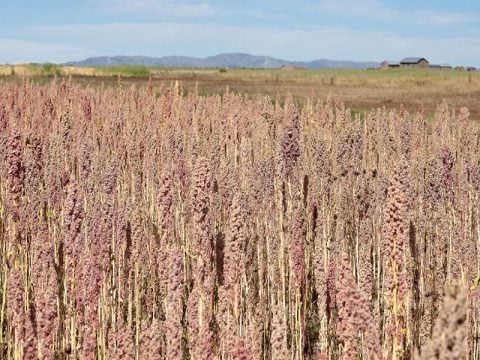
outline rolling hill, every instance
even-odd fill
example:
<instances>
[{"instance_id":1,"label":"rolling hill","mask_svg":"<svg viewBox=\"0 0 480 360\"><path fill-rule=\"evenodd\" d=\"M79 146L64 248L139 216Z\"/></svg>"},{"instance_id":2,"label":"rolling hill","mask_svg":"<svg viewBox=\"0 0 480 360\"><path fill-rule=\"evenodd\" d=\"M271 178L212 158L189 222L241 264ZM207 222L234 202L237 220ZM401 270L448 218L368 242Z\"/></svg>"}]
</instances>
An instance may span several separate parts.
<instances>
[{"instance_id":1,"label":"rolling hill","mask_svg":"<svg viewBox=\"0 0 480 360\"><path fill-rule=\"evenodd\" d=\"M259 56L242 53L227 53L203 58L180 56L151 57L145 56L107 56L93 57L78 61L71 61L63 65L84 66L134 65L174 67L186 67L205 68L212 67L235 68L280 68L285 65L299 66L308 69L337 68L347 68L360 69L379 66L377 62L367 61L363 62L321 59L306 62L285 60L267 56Z\"/></svg>"}]
</instances>

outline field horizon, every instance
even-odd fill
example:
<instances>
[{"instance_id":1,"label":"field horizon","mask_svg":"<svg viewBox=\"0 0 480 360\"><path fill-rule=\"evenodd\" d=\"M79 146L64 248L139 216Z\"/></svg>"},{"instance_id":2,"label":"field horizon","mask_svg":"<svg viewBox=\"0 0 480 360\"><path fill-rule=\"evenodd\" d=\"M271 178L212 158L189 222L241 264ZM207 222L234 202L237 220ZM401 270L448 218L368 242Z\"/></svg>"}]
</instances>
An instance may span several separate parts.
<instances>
[{"instance_id":1,"label":"field horizon","mask_svg":"<svg viewBox=\"0 0 480 360\"><path fill-rule=\"evenodd\" d=\"M171 82L179 81L186 92L196 90L203 95L223 94L226 90L252 97L260 96L281 97L288 93L292 93L296 101L303 104L307 99L320 98L325 99L329 94L341 97L353 112L363 113L379 106L394 109L402 105L410 111L424 111L427 116L432 116L437 106L445 99L454 108L469 107L472 120L480 120L480 72L430 69L381 69L369 70L347 69L295 70L266 69L176 68L133 66L82 67L50 65L28 65L0 66L0 81L13 82L23 81L28 78L35 82L46 83L54 77L69 78L74 82L86 86L116 86L119 76L126 87L132 84L142 86L150 81L156 86L169 86Z\"/></svg>"}]
</instances>

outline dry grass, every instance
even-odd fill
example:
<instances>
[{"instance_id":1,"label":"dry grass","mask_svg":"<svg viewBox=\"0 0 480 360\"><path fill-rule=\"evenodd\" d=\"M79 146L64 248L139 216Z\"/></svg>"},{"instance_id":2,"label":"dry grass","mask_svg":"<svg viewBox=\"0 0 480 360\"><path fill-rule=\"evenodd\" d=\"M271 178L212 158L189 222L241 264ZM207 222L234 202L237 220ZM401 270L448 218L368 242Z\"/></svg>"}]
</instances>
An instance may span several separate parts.
<instances>
[{"instance_id":1,"label":"dry grass","mask_svg":"<svg viewBox=\"0 0 480 360\"><path fill-rule=\"evenodd\" d=\"M331 94L341 97L349 108L356 112L363 112L375 108L384 106L388 109L398 108L402 104L409 109L424 112L427 117L431 117L437 105L445 99L449 99L449 104L456 109L466 105L469 109L472 119L480 120L480 72L451 71L447 70L396 69L392 70L331 70L305 71L257 70L229 69L223 73L216 69L178 69L113 67L103 68L94 68L69 66L60 68L58 73L64 76L72 76L72 81L91 86L97 86L103 84L117 86L117 76L121 75L126 86L132 83L140 84L148 82L148 75L140 77L134 74L149 72L154 85L162 84L167 85L172 81L179 80L187 91L196 91L203 95L223 94L228 86L230 91L251 97L274 96L290 92L298 103L303 104L308 97L326 97ZM37 81L44 82L49 80L41 66L16 65L13 70L17 75L34 77ZM9 81L19 81L16 77L9 76L12 72L12 66L0 66L0 76Z\"/></svg>"}]
</instances>

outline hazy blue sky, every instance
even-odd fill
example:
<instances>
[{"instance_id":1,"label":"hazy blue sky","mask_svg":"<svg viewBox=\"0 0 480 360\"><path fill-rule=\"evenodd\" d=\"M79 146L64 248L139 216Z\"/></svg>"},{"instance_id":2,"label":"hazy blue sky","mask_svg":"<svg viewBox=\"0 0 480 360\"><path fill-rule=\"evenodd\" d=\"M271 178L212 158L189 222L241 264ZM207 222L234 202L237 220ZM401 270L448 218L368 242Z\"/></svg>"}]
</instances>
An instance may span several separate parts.
<instances>
[{"instance_id":1,"label":"hazy blue sky","mask_svg":"<svg viewBox=\"0 0 480 360\"><path fill-rule=\"evenodd\" d=\"M359 60L398 60L405 56L424 56L434 63L446 63L480 66L480 0L441 1L435 0L410 0L396 1L374 0L319 0L313 1L285 0L229 0L225 1L211 0L46 0L42 1L24 0L0 0L0 63L37 62L78 60L89 56L125 54L157 56L170 55L207 56L225 52L245 52L294 60L311 60L321 58Z\"/></svg>"}]
</instances>

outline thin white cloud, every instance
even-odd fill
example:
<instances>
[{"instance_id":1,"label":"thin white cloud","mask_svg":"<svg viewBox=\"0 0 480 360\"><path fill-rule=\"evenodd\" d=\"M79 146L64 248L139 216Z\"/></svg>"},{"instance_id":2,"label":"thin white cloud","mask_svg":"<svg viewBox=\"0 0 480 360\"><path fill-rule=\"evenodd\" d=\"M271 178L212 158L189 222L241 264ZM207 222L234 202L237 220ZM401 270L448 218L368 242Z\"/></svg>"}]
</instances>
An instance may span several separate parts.
<instances>
[{"instance_id":1,"label":"thin white cloud","mask_svg":"<svg viewBox=\"0 0 480 360\"><path fill-rule=\"evenodd\" d=\"M310 60L320 58L326 58L356 60L368 60L399 59L406 56L425 56L435 63L470 64L477 65L480 58L480 36L439 38L430 38L418 36L409 37L388 32L356 31L338 28L325 28L302 30L286 30L263 27L248 27L208 24L174 23L114 23L110 24L87 24L31 27L24 30L28 33L34 33L41 37L53 39L64 43L68 41L101 54L141 54L155 56L178 54L185 55L207 56L222 52L246 52L254 54L263 54L295 60ZM178 49L182 49L183 53L179 53ZM454 49L448 52L444 49Z\"/></svg>"},{"instance_id":2,"label":"thin white cloud","mask_svg":"<svg viewBox=\"0 0 480 360\"><path fill-rule=\"evenodd\" d=\"M62 62L72 58L73 57L84 56L87 52L83 49L74 46L59 44L55 44L43 42L30 41L26 40L6 38L0 38L0 63L9 63L14 64L18 63L39 62Z\"/></svg>"},{"instance_id":3,"label":"thin white cloud","mask_svg":"<svg viewBox=\"0 0 480 360\"><path fill-rule=\"evenodd\" d=\"M133 14L152 15L165 17L186 18L196 18L213 16L218 14L220 11L211 4L207 2L195 2L168 0L90 0L95 7L95 8L101 12L113 14Z\"/></svg>"},{"instance_id":4,"label":"thin white cloud","mask_svg":"<svg viewBox=\"0 0 480 360\"><path fill-rule=\"evenodd\" d=\"M412 11L410 23L418 25L435 26L441 27L446 26L457 26L471 24L478 20L473 14L461 13L454 13L434 12L423 10ZM409 19L408 17L404 18L403 16L408 16L408 13L404 13L402 17L397 19L398 23L403 21L408 23Z\"/></svg>"},{"instance_id":5,"label":"thin white cloud","mask_svg":"<svg viewBox=\"0 0 480 360\"><path fill-rule=\"evenodd\" d=\"M346 0L321 0L316 2L308 8L319 12L350 17L367 16L368 18L381 19L390 19L395 16L395 13L381 2L377 0L366 0L362 1Z\"/></svg>"},{"instance_id":6,"label":"thin white cloud","mask_svg":"<svg viewBox=\"0 0 480 360\"><path fill-rule=\"evenodd\" d=\"M389 22L409 24L433 26L448 26L468 24L478 21L478 17L472 13L460 12L446 12L412 8L414 9L403 10L388 6L384 1L378 0L365 0L361 1L351 0L321 0L316 2L308 8L314 11L350 18L365 19L377 22Z\"/></svg>"}]
</instances>

